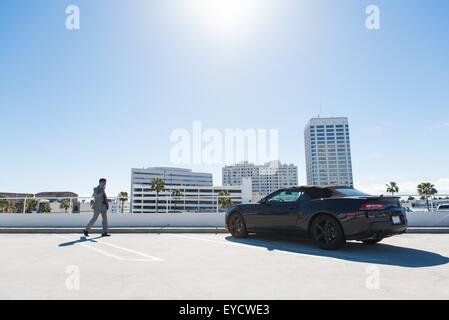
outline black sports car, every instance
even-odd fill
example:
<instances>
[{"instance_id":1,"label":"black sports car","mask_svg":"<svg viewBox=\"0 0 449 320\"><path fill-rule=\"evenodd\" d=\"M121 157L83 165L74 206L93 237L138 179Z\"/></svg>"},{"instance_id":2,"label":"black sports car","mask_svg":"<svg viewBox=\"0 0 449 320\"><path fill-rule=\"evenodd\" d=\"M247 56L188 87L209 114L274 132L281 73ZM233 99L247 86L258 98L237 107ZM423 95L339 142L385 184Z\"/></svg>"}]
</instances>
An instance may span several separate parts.
<instances>
[{"instance_id":1,"label":"black sports car","mask_svg":"<svg viewBox=\"0 0 449 320\"><path fill-rule=\"evenodd\" d=\"M352 188L341 186L324 187L304 186L278 190L264 198L256 204L244 204L233 206L226 211L226 224L233 237L240 238L246 237L248 233L259 232L289 233L312 238L320 248L330 250L338 249L344 245L347 240L358 240L368 244L374 244L387 237L404 233L407 228L407 221L405 213L397 197L372 196Z\"/></svg>"}]
</instances>

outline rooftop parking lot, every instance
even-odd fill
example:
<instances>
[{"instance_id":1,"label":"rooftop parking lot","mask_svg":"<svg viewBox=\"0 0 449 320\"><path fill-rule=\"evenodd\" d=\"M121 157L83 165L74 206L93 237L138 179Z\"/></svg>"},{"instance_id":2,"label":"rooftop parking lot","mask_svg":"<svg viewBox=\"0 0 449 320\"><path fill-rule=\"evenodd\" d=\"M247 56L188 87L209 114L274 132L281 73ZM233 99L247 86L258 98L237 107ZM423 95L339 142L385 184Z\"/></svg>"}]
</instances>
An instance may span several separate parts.
<instances>
[{"instance_id":1,"label":"rooftop parking lot","mask_svg":"<svg viewBox=\"0 0 449 320\"><path fill-rule=\"evenodd\" d=\"M87 239L77 234L32 235L28 234L1 234L0 239L1 264L0 269L0 299L399 299L449 299L449 235L407 234L384 240L380 245L368 246L353 241L340 251L330 252L319 250L309 240L293 239L276 239L264 237L252 237L238 241L225 234L114 234L109 238L100 238L95 234Z\"/></svg>"}]
</instances>

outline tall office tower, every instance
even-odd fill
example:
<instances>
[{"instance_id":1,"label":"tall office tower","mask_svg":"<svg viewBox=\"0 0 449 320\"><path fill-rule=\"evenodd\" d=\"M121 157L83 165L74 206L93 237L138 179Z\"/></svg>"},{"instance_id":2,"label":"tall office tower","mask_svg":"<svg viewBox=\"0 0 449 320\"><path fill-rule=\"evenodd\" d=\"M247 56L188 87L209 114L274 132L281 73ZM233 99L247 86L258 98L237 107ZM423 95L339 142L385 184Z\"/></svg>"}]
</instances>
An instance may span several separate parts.
<instances>
[{"instance_id":1,"label":"tall office tower","mask_svg":"<svg viewBox=\"0 0 449 320\"><path fill-rule=\"evenodd\" d=\"M339 117L335 118L312 118L306 126L304 134L305 142L307 181L308 185L315 185L319 186L328 185L342 185L353 186L353 180L350 143L348 119L345 117Z\"/></svg>"},{"instance_id":2,"label":"tall office tower","mask_svg":"<svg viewBox=\"0 0 449 320\"><path fill-rule=\"evenodd\" d=\"M251 178L252 192L257 194L263 197L281 188L292 186L296 186L298 183L298 167L292 164L289 165L283 164L279 161L272 161L263 165L256 165L245 161L229 166L225 166L222 170L223 186L237 186L242 184L242 178Z\"/></svg>"}]
</instances>

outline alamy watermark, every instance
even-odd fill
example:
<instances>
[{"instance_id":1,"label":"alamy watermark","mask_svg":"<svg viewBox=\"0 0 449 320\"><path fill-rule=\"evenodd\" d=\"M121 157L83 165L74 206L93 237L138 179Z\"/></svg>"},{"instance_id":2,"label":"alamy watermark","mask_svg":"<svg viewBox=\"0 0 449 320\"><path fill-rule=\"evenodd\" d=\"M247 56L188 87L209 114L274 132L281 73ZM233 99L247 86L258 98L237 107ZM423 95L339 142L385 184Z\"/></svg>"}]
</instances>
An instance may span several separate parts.
<instances>
[{"instance_id":1,"label":"alamy watermark","mask_svg":"<svg viewBox=\"0 0 449 320\"><path fill-rule=\"evenodd\" d=\"M67 16L66 15L65 25L67 29L72 31L75 30L80 30L80 10L78 6L76 5L69 5L68 7L67 5L65 12Z\"/></svg>"},{"instance_id":2,"label":"alamy watermark","mask_svg":"<svg viewBox=\"0 0 449 320\"><path fill-rule=\"evenodd\" d=\"M365 25L368 30L380 30L381 26L380 21L380 8L376 5L370 5L366 7L365 13L368 15L365 22Z\"/></svg>"},{"instance_id":3,"label":"alamy watermark","mask_svg":"<svg viewBox=\"0 0 449 320\"><path fill-rule=\"evenodd\" d=\"M221 165L227 163L233 163L241 161L248 161L254 163L264 163L275 159L279 159L279 133L277 129L256 129L252 128L242 129L226 129L223 131L213 128L203 129L201 121L193 121L191 130L180 128L173 130L170 135L170 140L173 144L170 151L170 160L173 164L192 165Z\"/></svg>"},{"instance_id":4,"label":"alamy watermark","mask_svg":"<svg viewBox=\"0 0 449 320\"><path fill-rule=\"evenodd\" d=\"M368 265L365 270L365 273L368 275L365 280L365 285L367 289L372 290L379 290L380 288L380 269L378 266L374 265Z\"/></svg>"},{"instance_id":5,"label":"alamy watermark","mask_svg":"<svg viewBox=\"0 0 449 320\"><path fill-rule=\"evenodd\" d=\"M65 282L65 285L66 289L71 290L79 290L80 288L80 270L79 266L75 265L69 265L68 267L67 265L65 272L67 275Z\"/></svg>"}]
</instances>

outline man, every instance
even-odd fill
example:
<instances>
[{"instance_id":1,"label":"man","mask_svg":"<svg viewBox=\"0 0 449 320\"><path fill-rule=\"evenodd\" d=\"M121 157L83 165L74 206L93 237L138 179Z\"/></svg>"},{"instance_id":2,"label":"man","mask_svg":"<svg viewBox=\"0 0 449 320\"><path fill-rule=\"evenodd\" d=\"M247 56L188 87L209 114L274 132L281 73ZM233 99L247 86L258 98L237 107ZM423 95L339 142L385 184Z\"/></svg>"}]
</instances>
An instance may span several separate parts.
<instances>
[{"instance_id":1,"label":"man","mask_svg":"<svg viewBox=\"0 0 449 320\"><path fill-rule=\"evenodd\" d=\"M84 231L84 235L88 238L90 230L95 223L101 212L102 220L102 228L103 226L102 235L104 237L109 237L108 231L107 212L109 208L108 200L105 192L106 184L107 180L103 178L99 180L99 185L93 189L93 195L94 201L93 206L94 214L92 218L86 227Z\"/></svg>"}]
</instances>

